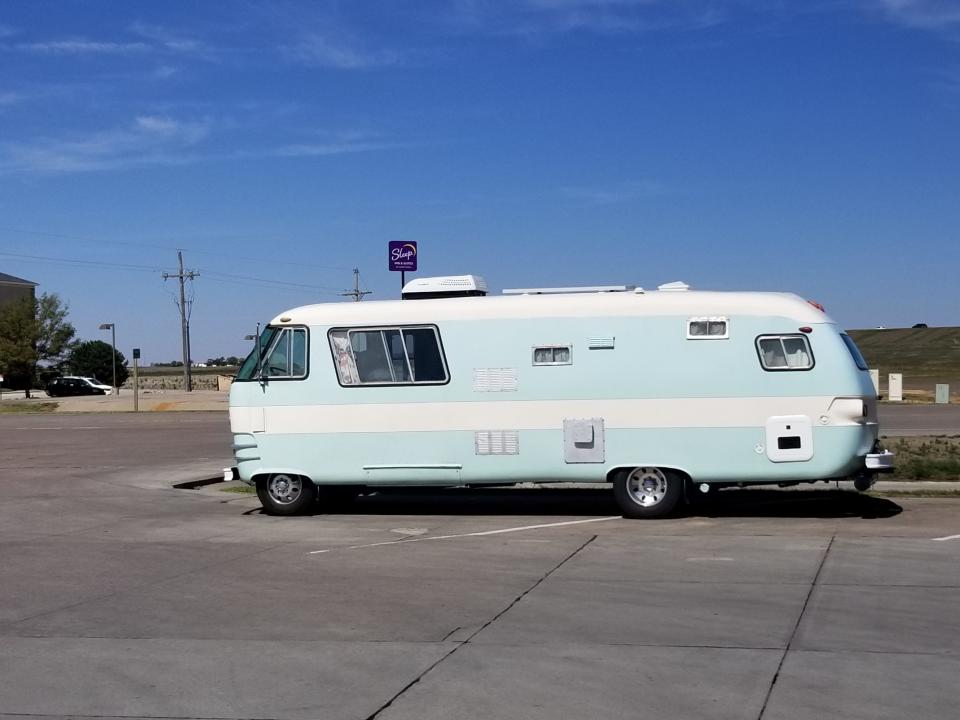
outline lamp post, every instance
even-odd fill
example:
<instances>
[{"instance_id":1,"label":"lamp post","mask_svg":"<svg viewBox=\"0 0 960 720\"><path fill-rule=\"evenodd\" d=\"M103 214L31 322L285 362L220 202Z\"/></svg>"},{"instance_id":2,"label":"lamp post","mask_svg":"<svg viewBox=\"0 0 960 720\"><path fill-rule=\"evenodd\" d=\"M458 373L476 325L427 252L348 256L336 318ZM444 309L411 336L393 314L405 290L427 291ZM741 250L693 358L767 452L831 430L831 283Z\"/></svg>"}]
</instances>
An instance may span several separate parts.
<instances>
[{"instance_id":1,"label":"lamp post","mask_svg":"<svg viewBox=\"0 0 960 720\"><path fill-rule=\"evenodd\" d=\"M115 323L104 323L99 326L100 330L111 330L111 346L112 350L111 363L114 394L118 396L119 394L119 389L116 382L116 361L115 338Z\"/></svg>"}]
</instances>

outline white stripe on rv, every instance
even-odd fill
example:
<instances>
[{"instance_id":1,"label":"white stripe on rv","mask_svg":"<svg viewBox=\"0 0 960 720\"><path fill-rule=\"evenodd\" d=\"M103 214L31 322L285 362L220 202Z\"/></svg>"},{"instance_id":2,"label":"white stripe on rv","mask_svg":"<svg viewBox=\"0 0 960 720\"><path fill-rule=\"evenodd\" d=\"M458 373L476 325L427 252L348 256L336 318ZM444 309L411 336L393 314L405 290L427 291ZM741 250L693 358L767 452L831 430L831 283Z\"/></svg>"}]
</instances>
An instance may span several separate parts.
<instances>
[{"instance_id":1,"label":"white stripe on rv","mask_svg":"<svg viewBox=\"0 0 960 720\"><path fill-rule=\"evenodd\" d=\"M786 410L791 414L808 416L814 425L853 426L865 424L862 419L854 417L831 396L812 397L782 397L584 400L478 401L459 402L280 406L260 408L230 407L231 430L236 433L257 432L265 428L269 433L300 434L472 431L505 428L520 430L542 430L561 429L564 418L603 417L606 429L667 428L713 428L764 427L769 417L783 415Z\"/></svg>"}]
</instances>

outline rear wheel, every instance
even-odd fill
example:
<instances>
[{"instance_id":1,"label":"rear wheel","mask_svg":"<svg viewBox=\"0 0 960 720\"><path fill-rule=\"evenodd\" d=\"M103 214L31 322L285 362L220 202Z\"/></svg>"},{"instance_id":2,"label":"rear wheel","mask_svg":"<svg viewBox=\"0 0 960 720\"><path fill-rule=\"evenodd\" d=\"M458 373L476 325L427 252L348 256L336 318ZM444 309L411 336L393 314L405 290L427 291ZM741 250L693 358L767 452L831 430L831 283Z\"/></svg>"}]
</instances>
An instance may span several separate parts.
<instances>
[{"instance_id":1,"label":"rear wheel","mask_svg":"<svg viewBox=\"0 0 960 720\"><path fill-rule=\"evenodd\" d=\"M309 478L298 475L283 473L278 473L259 478L256 483L257 494L266 513L272 515L293 515L305 512L310 508L317 495L316 486Z\"/></svg>"},{"instance_id":2,"label":"rear wheel","mask_svg":"<svg viewBox=\"0 0 960 720\"><path fill-rule=\"evenodd\" d=\"M630 470L621 470L613 478L614 496L624 516L630 518L656 518L666 516L675 509L682 496L684 477L677 472L655 467L638 467Z\"/></svg>"}]
</instances>

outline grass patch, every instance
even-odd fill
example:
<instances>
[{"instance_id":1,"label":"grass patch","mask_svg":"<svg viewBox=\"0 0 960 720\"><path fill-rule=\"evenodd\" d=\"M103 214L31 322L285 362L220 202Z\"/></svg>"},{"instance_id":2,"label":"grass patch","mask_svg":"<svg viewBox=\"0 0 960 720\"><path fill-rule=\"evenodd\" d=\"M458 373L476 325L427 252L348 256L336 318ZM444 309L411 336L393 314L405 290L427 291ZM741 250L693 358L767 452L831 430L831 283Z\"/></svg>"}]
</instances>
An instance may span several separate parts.
<instances>
[{"instance_id":1,"label":"grass patch","mask_svg":"<svg viewBox=\"0 0 960 720\"><path fill-rule=\"evenodd\" d=\"M883 374L891 372L902 372L907 380L921 378L937 379L941 382L946 382L951 378L960 378L960 327L936 327L932 328L895 328L880 330L852 330L848 333L856 342L871 368L879 368Z\"/></svg>"},{"instance_id":2,"label":"grass patch","mask_svg":"<svg viewBox=\"0 0 960 720\"><path fill-rule=\"evenodd\" d=\"M0 402L0 414L12 414L25 413L29 414L36 413L48 413L52 412L58 407L58 403L54 402L7 401L9 402Z\"/></svg>"},{"instance_id":3,"label":"grass patch","mask_svg":"<svg viewBox=\"0 0 960 720\"><path fill-rule=\"evenodd\" d=\"M960 482L960 437L955 436L910 437L886 439L886 447L896 454L895 463L895 473L882 479L914 481Z\"/></svg>"},{"instance_id":4,"label":"grass patch","mask_svg":"<svg viewBox=\"0 0 960 720\"><path fill-rule=\"evenodd\" d=\"M255 488L244 484L233 486L219 489L222 492L227 492L241 494L255 494L256 492Z\"/></svg>"}]
</instances>

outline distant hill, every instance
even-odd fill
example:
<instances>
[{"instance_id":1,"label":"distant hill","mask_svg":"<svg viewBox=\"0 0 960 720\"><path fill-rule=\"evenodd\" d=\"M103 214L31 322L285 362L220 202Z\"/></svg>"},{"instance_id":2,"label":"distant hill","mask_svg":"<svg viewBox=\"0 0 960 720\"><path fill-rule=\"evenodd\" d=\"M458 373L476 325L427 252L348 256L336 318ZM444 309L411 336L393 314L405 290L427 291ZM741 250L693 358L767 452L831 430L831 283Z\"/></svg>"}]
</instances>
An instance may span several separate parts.
<instances>
[{"instance_id":1,"label":"distant hill","mask_svg":"<svg viewBox=\"0 0 960 720\"><path fill-rule=\"evenodd\" d=\"M891 372L902 372L906 379L926 378L945 382L960 381L960 327L935 327L931 328L904 328L853 330L848 331L862 352L871 368L878 368L883 376Z\"/></svg>"}]
</instances>

